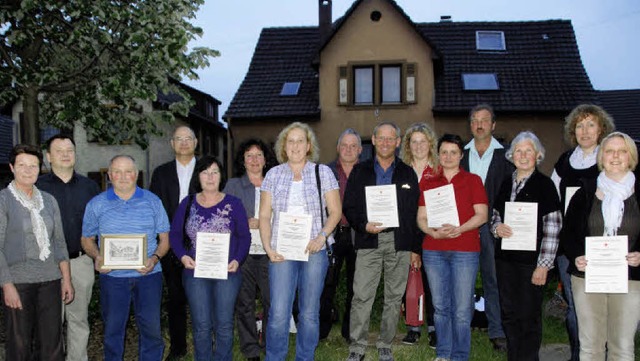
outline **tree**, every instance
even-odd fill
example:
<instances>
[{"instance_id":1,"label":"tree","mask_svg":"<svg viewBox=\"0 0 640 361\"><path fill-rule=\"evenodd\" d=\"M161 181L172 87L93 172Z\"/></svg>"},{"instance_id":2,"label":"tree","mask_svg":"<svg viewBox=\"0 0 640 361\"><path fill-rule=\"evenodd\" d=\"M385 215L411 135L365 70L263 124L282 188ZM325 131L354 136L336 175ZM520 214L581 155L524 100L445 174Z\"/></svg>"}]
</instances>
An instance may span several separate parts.
<instances>
[{"instance_id":1,"label":"tree","mask_svg":"<svg viewBox=\"0 0 640 361\"><path fill-rule=\"evenodd\" d=\"M86 128L89 137L110 143L132 140L144 148L148 145L148 134L159 134L158 120L172 121L175 114L187 115L190 104L190 97L168 79L198 78L195 70L209 65L208 57L220 55L217 51L202 47L188 49L188 42L202 35L202 30L189 23L204 0L3 0L0 4L0 107L22 98L24 106L25 142L38 144L38 124L50 125L63 129L72 129L76 121ZM142 102L156 99L158 92L179 94L184 100L173 104L167 109L149 112L142 112Z\"/></svg>"}]
</instances>

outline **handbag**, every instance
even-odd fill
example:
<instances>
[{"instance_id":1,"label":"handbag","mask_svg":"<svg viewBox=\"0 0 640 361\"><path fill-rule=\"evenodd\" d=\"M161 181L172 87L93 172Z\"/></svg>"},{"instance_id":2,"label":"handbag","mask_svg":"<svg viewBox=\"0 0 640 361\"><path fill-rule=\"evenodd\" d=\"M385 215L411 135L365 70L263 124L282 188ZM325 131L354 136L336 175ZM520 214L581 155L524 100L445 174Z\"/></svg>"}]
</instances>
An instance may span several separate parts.
<instances>
[{"instance_id":1,"label":"handbag","mask_svg":"<svg viewBox=\"0 0 640 361\"><path fill-rule=\"evenodd\" d=\"M336 266L336 260L335 255L333 251L333 246L328 243L328 237L325 240L325 245L329 262L327 272L325 279L325 285L334 285L338 283L338 275L339 271ZM317 185L318 194L321 208L321 227L324 223L324 217L327 210L322 207L321 184L319 172L319 164L316 164L315 168L315 172Z\"/></svg>"},{"instance_id":2,"label":"handbag","mask_svg":"<svg viewBox=\"0 0 640 361\"><path fill-rule=\"evenodd\" d=\"M405 321L407 325L416 327L424 324L424 291L421 272L419 268L410 267L406 290L405 313Z\"/></svg>"}]
</instances>

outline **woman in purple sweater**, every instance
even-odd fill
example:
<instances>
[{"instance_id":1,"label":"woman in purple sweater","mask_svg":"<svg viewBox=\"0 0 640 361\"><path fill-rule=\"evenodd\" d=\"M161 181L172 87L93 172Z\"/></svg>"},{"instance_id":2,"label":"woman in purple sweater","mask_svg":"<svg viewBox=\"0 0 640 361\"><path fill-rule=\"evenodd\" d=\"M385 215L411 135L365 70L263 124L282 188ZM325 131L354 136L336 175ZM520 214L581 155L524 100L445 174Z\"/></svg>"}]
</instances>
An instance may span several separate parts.
<instances>
[{"instance_id":1,"label":"woman in purple sweater","mask_svg":"<svg viewBox=\"0 0 640 361\"><path fill-rule=\"evenodd\" d=\"M198 175L198 193L186 197L180 204L174 216L170 233L170 241L173 252L185 267L183 274L183 282L191 312L195 355L194 359L199 361L212 360L232 360L234 304L242 281L240 266L247 256L250 245L250 234L245 210L239 198L220 192L224 185L224 171L218 161L213 156L205 156L197 162L194 172ZM195 256L197 245L196 238L197 232L220 233L229 233L230 238L227 279L218 279L193 277L196 264ZM212 345L212 334L215 334L216 348L214 352Z\"/></svg>"}]
</instances>

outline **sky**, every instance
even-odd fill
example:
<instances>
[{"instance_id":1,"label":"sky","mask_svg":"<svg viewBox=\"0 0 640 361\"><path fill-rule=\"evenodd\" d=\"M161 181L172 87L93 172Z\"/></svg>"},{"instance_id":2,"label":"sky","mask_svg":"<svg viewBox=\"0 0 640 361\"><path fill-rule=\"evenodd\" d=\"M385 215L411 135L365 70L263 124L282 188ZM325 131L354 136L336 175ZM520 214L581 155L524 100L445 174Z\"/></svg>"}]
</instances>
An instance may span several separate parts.
<instances>
[{"instance_id":1,"label":"sky","mask_svg":"<svg viewBox=\"0 0 640 361\"><path fill-rule=\"evenodd\" d=\"M451 15L453 21L502 21L568 19L572 21L583 63L594 88L598 90L629 89L640 89L640 0L540 0L534 1L510 0L396 0L396 2L414 22L438 22L441 15ZM221 57L211 58L209 68L197 70L200 80L185 82L190 85L211 95L222 102L220 116L224 114L247 71L261 30L266 27L299 26L316 26L318 22L318 0L206 0L193 23L204 30L203 36L189 45L194 46L205 46L220 51ZM334 21L345 13L352 4L353 0L333 0L332 12Z\"/></svg>"}]
</instances>

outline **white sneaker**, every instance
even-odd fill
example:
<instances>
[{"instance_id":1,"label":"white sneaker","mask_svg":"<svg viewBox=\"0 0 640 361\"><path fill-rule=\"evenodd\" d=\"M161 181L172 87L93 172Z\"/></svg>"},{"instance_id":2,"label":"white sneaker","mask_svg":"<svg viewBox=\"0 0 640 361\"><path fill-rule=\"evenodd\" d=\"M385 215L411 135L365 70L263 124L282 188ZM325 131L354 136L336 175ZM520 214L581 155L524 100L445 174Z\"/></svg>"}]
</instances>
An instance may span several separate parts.
<instances>
[{"instance_id":1,"label":"white sneaker","mask_svg":"<svg viewBox=\"0 0 640 361\"><path fill-rule=\"evenodd\" d=\"M290 319L289 328L289 333L297 334L297 329L295 321L293 315L292 315Z\"/></svg>"}]
</instances>

